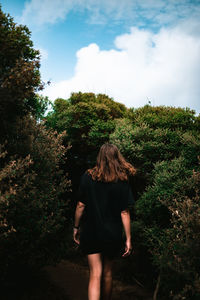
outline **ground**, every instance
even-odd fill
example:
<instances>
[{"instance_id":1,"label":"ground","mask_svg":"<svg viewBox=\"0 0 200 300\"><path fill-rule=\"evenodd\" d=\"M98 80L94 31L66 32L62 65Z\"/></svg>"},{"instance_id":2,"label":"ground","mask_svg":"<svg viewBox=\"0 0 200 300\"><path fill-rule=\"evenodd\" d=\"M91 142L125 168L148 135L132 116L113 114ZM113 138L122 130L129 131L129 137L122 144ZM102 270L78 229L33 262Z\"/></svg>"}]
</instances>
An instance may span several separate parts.
<instances>
[{"instance_id":1,"label":"ground","mask_svg":"<svg viewBox=\"0 0 200 300\"><path fill-rule=\"evenodd\" d=\"M44 268L39 272L28 274L28 273L24 276L20 275L20 270L18 270L16 274L13 274L14 280L8 282L6 286L0 289L0 299L3 300L87 300L87 290L89 271L86 262L82 263L76 261L64 260L54 266L49 266ZM137 281L132 285L128 285L114 278L113 291L113 296L112 300L152 300L151 296Z\"/></svg>"},{"instance_id":2,"label":"ground","mask_svg":"<svg viewBox=\"0 0 200 300\"><path fill-rule=\"evenodd\" d=\"M47 267L46 270L51 281L57 286L61 287L65 292L69 300L87 300L87 296L88 272L88 268L79 264L74 263L67 261L63 261L54 267ZM130 286L131 285L126 285L118 280L114 280L113 289L113 300L150 300L153 298L146 292L137 284Z\"/></svg>"}]
</instances>

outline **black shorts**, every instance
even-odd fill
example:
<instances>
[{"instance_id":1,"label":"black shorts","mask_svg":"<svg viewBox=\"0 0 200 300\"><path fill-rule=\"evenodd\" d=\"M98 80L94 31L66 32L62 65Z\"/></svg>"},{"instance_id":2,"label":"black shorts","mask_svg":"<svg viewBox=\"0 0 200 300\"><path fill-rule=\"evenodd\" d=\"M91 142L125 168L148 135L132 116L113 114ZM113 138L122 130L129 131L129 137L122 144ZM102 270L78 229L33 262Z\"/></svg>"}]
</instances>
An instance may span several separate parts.
<instances>
[{"instance_id":1,"label":"black shorts","mask_svg":"<svg viewBox=\"0 0 200 300\"><path fill-rule=\"evenodd\" d=\"M123 242L118 242L120 243L88 243L80 244L80 248L83 254L88 255L90 254L101 253L109 258L115 258L119 256L123 252L124 244Z\"/></svg>"}]
</instances>

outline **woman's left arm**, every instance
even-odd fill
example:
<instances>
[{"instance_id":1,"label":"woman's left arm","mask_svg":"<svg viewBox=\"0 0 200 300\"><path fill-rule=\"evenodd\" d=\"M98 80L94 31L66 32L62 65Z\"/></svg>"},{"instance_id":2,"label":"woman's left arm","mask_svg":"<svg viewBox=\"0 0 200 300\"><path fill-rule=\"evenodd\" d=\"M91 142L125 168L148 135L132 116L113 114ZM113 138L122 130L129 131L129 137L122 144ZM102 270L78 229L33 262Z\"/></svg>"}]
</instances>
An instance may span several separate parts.
<instances>
[{"instance_id":1,"label":"woman's left arm","mask_svg":"<svg viewBox=\"0 0 200 300\"><path fill-rule=\"evenodd\" d=\"M79 235L78 237L79 229L80 221L84 210L85 208L85 204L79 201L78 202L76 207L75 216L74 226L73 233L73 238L75 242L75 243L80 244Z\"/></svg>"}]
</instances>

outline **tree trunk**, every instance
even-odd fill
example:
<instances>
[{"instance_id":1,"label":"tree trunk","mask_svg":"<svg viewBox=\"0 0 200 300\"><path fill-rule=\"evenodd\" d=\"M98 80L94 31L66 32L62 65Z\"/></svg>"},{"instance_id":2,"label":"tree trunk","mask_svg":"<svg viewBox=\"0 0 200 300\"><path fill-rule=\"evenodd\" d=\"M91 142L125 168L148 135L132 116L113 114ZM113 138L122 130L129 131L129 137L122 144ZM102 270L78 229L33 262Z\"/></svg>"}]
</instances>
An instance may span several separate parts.
<instances>
[{"instance_id":1,"label":"tree trunk","mask_svg":"<svg viewBox=\"0 0 200 300\"><path fill-rule=\"evenodd\" d=\"M153 300L157 300L157 294L159 289L160 283L160 276L161 278L160 273L157 280L156 286L154 291Z\"/></svg>"}]
</instances>

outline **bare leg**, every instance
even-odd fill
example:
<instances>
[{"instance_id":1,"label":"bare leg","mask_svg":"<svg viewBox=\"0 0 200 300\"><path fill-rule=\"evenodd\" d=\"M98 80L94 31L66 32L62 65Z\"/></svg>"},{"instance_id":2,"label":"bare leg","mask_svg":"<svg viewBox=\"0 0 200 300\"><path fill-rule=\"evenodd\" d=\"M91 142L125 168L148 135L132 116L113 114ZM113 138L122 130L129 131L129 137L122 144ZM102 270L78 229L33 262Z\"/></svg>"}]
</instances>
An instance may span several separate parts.
<instances>
[{"instance_id":1,"label":"bare leg","mask_svg":"<svg viewBox=\"0 0 200 300\"><path fill-rule=\"evenodd\" d=\"M100 288L101 284L102 266L102 261L101 254L99 253L94 253L96 254L92 254L88 255L88 262L90 273L88 289L88 299L91 300L100 300Z\"/></svg>"},{"instance_id":2,"label":"bare leg","mask_svg":"<svg viewBox=\"0 0 200 300\"><path fill-rule=\"evenodd\" d=\"M111 299L112 291L112 265L113 261L107 257L105 255L103 258L103 266L102 283L102 300L109 300Z\"/></svg>"}]
</instances>

